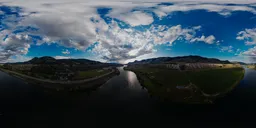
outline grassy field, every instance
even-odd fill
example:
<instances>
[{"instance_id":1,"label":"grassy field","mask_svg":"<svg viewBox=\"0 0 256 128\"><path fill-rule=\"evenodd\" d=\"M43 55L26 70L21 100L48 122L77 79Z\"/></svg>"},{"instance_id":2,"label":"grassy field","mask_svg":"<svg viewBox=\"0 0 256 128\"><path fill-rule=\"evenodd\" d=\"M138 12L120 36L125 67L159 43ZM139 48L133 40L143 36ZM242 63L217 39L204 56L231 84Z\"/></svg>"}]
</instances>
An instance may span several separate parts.
<instances>
[{"instance_id":1,"label":"grassy field","mask_svg":"<svg viewBox=\"0 0 256 128\"><path fill-rule=\"evenodd\" d=\"M244 73L243 69L241 68L230 68L228 69L222 69L208 70L193 72L187 72L188 75L191 81L192 82L204 92L208 94L213 94L226 92L227 91L234 86L235 83L243 77Z\"/></svg>"},{"instance_id":2,"label":"grassy field","mask_svg":"<svg viewBox=\"0 0 256 128\"><path fill-rule=\"evenodd\" d=\"M244 72L244 68L235 68L213 69L209 70L187 71L183 71L163 69L142 67L144 68L139 68L127 69L134 71L139 79L142 85L146 87L152 95L156 95L160 97L165 99L169 99L177 101L183 101L190 96L190 101L195 101L200 102L205 99L202 96L202 92L206 94L212 95L220 93L225 93L230 90L243 78ZM181 87L181 89L176 87Z\"/></svg>"},{"instance_id":3,"label":"grassy field","mask_svg":"<svg viewBox=\"0 0 256 128\"><path fill-rule=\"evenodd\" d=\"M78 71L75 75L73 79L76 80L86 79L91 78L105 74L112 71L108 70L89 70L87 71Z\"/></svg>"}]
</instances>

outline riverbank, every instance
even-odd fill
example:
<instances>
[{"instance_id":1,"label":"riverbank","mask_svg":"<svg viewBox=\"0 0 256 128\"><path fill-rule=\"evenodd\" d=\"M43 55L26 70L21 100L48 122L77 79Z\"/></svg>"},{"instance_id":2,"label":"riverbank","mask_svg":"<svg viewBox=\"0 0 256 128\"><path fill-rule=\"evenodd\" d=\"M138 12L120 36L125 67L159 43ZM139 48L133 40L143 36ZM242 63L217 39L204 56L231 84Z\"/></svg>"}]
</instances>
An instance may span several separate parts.
<instances>
[{"instance_id":1,"label":"riverbank","mask_svg":"<svg viewBox=\"0 0 256 128\"><path fill-rule=\"evenodd\" d=\"M92 78L85 79L81 80L69 81L63 81L44 79L37 78L30 76L26 75L16 72L0 68L0 71L4 72L12 76L16 77L25 81L30 84L37 85L38 85L45 88L57 90L57 91L64 90L72 91L77 90L84 90L94 88L99 86L103 84L116 75L119 74L119 70L115 68L111 71L105 74Z\"/></svg>"},{"instance_id":2,"label":"riverbank","mask_svg":"<svg viewBox=\"0 0 256 128\"><path fill-rule=\"evenodd\" d=\"M183 71L154 68L147 67L133 68L126 67L125 69L135 72L142 86L148 89L149 93L160 98L164 100L170 100L175 102L194 103L211 103L218 97L224 95L230 91L239 84L239 83L243 78L245 72L243 68L234 68L216 69L189 71Z\"/></svg>"}]
</instances>

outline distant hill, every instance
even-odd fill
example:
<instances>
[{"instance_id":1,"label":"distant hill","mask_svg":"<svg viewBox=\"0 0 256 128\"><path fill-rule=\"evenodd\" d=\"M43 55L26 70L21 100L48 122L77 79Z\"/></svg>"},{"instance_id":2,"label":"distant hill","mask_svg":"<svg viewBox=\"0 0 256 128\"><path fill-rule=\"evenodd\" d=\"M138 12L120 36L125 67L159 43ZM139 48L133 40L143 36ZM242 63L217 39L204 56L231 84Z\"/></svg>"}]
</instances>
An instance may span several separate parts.
<instances>
[{"instance_id":1,"label":"distant hill","mask_svg":"<svg viewBox=\"0 0 256 128\"><path fill-rule=\"evenodd\" d=\"M101 64L101 62L89 60L87 59L56 59L52 57L46 56L42 57L39 57L41 58L36 57L28 61L22 63L27 64Z\"/></svg>"},{"instance_id":2,"label":"distant hill","mask_svg":"<svg viewBox=\"0 0 256 128\"><path fill-rule=\"evenodd\" d=\"M239 62L235 61L237 62L231 62L233 63L237 63L241 65L246 65L248 64L243 62Z\"/></svg>"},{"instance_id":3,"label":"distant hill","mask_svg":"<svg viewBox=\"0 0 256 128\"><path fill-rule=\"evenodd\" d=\"M104 65L115 66L120 65L122 64L114 63L104 63L97 61L95 61L87 59L56 59L52 57L46 56L42 57L34 57L34 58L30 60L25 62L21 62L13 63L14 64L65 64L69 65L73 64L78 65Z\"/></svg>"},{"instance_id":4,"label":"distant hill","mask_svg":"<svg viewBox=\"0 0 256 128\"><path fill-rule=\"evenodd\" d=\"M147 59L139 61L136 61L128 63L129 64L152 64L169 63L212 63L227 64L231 64L231 62L227 61L228 60L224 61L214 58L209 58L198 56L182 56L180 57L163 57Z\"/></svg>"}]
</instances>

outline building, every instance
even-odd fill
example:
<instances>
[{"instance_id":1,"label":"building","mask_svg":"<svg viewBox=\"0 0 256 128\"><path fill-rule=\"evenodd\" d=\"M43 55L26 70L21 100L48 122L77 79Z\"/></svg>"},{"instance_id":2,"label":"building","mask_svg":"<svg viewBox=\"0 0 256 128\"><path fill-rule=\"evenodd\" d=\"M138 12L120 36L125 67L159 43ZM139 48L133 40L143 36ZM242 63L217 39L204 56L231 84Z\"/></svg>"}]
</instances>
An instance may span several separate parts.
<instances>
[{"instance_id":1,"label":"building","mask_svg":"<svg viewBox=\"0 0 256 128\"><path fill-rule=\"evenodd\" d=\"M75 73L68 69L56 69L55 73L55 77L60 80L64 81L67 80L71 80L71 79L75 74Z\"/></svg>"}]
</instances>

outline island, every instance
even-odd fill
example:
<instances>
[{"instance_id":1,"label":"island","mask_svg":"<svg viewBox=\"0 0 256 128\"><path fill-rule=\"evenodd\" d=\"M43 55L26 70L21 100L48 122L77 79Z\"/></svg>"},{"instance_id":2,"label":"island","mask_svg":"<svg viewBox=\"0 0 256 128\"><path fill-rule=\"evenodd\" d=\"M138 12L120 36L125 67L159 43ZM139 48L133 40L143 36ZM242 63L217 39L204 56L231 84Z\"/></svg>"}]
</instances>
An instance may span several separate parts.
<instances>
[{"instance_id":1,"label":"island","mask_svg":"<svg viewBox=\"0 0 256 128\"><path fill-rule=\"evenodd\" d=\"M115 67L122 66L122 65L114 63L104 63L96 61L85 59L57 59L50 57L45 56L40 58L36 57L26 62L12 63L0 64L0 70L14 76L24 80L28 83L35 85L39 85L42 87L59 91L64 90L72 91L79 90L85 90L95 88L103 84L115 75L119 74L119 70Z\"/></svg>"},{"instance_id":2,"label":"island","mask_svg":"<svg viewBox=\"0 0 256 128\"><path fill-rule=\"evenodd\" d=\"M216 59L212 58L208 58L197 56L185 56L181 57L165 57L155 58L139 61L128 63L127 67L124 69L134 71L137 76L142 86L146 88L151 95L157 97L162 100L166 100L175 102L186 103L213 103L215 99L224 95L235 87L243 79L245 70L239 63L232 63L228 61L223 61Z\"/></svg>"}]
</instances>

